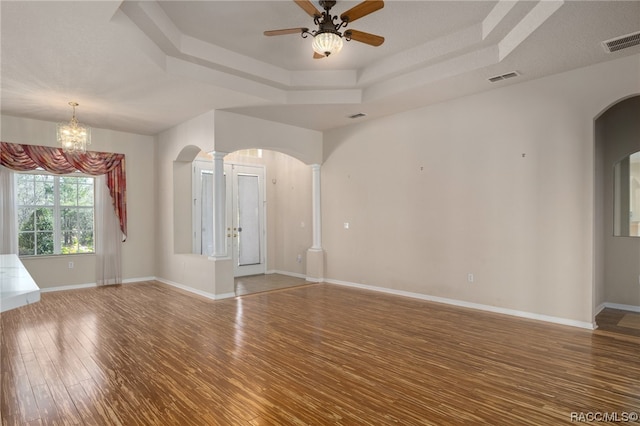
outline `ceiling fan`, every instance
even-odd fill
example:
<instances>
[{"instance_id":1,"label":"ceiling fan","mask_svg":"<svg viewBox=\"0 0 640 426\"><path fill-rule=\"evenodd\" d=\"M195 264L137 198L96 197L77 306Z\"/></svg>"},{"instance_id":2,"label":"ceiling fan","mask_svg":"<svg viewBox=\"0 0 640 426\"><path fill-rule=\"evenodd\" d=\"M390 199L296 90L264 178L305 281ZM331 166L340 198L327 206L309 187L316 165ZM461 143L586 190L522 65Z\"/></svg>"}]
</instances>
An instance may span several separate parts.
<instances>
[{"instance_id":1,"label":"ceiling fan","mask_svg":"<svg viewBox=\"0 0 640 426\"><path fill-rule=\"evenodd\" d=\"M301 34L302 38L313 37L314 58L319 59L341 51L343 44L343 39L347 41L355 40L373 46L380 46L384 41L384 37L352 29L347 29L342 32L338 31L350 23L384 7L384 0L365 0L340 15L337 24L338 16L331 15L331 8L336 4L336 0L320 0L319 3L325 11L321 12L308 0L294 0L306 13L313 17L314 24L318 26L317 30L310 30L305 27L265 31L264 36L271 36L291 34Z\"/></svg>"}]
</instances>

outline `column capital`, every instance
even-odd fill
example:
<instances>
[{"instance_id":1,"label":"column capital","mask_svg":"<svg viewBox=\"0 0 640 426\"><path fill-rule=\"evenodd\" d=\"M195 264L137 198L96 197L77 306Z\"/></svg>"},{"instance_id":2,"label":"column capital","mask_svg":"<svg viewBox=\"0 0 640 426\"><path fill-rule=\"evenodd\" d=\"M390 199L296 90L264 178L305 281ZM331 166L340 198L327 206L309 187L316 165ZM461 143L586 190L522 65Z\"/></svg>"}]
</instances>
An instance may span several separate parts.
<instances>
[{"instance_id":1,"label":"column capital","mask_svg":"<svg viewBox=\"0 0 640 426\"><path fill-rule=\"evenodd\" d=\"M217 160L223 160L224 158L228 153L219 151L213 151L209 153L213 156L214 161Z\"/></svg>"}]
</instances>

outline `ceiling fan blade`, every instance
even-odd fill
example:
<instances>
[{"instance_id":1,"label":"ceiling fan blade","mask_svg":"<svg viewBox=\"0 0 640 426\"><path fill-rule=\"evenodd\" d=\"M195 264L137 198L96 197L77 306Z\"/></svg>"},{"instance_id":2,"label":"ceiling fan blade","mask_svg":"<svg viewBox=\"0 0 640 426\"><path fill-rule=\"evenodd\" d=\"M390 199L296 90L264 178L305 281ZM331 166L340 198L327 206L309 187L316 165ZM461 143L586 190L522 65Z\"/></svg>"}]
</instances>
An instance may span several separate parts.
<instances>
[{"instance_id":1,"label":"ceiling fan blade","mask_svg":"<svg viewBox=\"0 0 640 426\"><path fill-rule=\"evenodd\" d=\"M320 59L325 58L325 55L318 54L317 52L314 52L313 57L315 59Z\"/></svg>"},{"instance_id":2,"label":"ceiling fan blade","mask_svg":"<svg viewBox=\"0 0 640 426\"><path fill-rule=\"evenodd\" d=\"M311 2L310 0L294 0L296 4L302 8L306 13L313 17L317 16L321 16L322 14Z\"/></svg>"},{"instance_id":3,"label":"ceiling fan blade","mask_svg":"<svg viewBox=\"0 0 640 426\"><path fill-rule=\"evenodd\" d=\"M345 22L352 22L367 15L376 11L384 7L384 0L365 0L364 1L355 6L347 11L341 14L340 18Z\"/></svg>"},{"instance_id":4,"label":"ceiling fan blade","mask_svg":"<svg viewBox=\"0 0 640 426\"><path fill-rule=\"evenodd\" d=\"M276 30L264 31L264 35L267 36L285 35L288 34L300 34L304 32L309 30L306 28L292 28L290 29L284 29Z\"/></svg>"},{"instance_id":5,"label":"ceiling fan blade","mask_svg":"<svg viewBox=\"0 0 640 426\"><path fill-rule=\"evenodd\" d=\"M349 39L357 41L374 46L379 46L383 44L385 39L381 36L376 35L365 32L350 29L350 30L345 31L344 35Z\"/></svg>"}]
</instances>

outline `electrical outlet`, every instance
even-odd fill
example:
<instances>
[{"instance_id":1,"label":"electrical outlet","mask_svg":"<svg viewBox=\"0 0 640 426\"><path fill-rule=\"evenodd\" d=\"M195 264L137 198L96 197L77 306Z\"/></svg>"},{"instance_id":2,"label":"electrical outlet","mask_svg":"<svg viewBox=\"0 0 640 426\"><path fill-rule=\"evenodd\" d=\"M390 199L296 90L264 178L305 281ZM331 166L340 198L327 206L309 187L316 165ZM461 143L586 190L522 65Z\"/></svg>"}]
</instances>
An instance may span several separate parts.
<instances>
[{"instance_id":1,"label":"electrical outlet","mask_svg":"<svg viewBox=\"0 0 640 426\"><path fill-rule=\"evenodd\" d=\"M350 225L349 222L344 222L343 226L345 230L346 229L349 229Z\"/></svg>"},{"instance_id":2,"label":"electrical outlet","mask_svg":"<svg viewBox=\"0 0 640 426\"><path fill-rule=\"evenodd\" d=\"M74 267L74 262L70 262L72 261L68 262L68 269L73 269Z\"/></svg>"},{"instance_id":3,"label":"electrical outlet","mask_svg":"<svg viewBox=\"0 0 640 426\"><path fill-rule=\"evenodd\" d=\"M303 255L299 254L297 256L297 263L302 263L302 256Z\"/></svg>"},{"instance_id":4,"label":"electrical outlet","mask_svg":"<svg viewBox=\"0 0 640 426\"><path fill-rule=\"evenodd\" d=\"M474 275L473 273L469 273L468 276L468 281L469 283L473 283L474 281Z\"/></svg>"}]
</instances>

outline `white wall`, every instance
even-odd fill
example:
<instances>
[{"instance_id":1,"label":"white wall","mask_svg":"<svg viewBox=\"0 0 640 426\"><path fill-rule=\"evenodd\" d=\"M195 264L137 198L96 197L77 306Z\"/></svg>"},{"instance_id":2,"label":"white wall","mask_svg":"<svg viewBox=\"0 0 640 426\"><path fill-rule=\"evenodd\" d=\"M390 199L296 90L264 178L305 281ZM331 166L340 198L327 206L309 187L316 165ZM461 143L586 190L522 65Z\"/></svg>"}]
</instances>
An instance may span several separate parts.
<instances>
[{"instance_id":1,"label":"white wall","mask_svg":"<svg viewBox=\"0 0 640 426\"><path fill-rule=\"evenodd\" d=\"M196 148L193 158L200 150L207 152L215 151L228 153L247 148L261 148L286 153L308 164L322 162L322 134L318 132L221 111L212 111L159 134L156 163L157 177L156 230L157 239L156 252L156 275L159 279L210 294L221 294L220 285L233 289L233 281L222 283L216 282L216 263L203 256L181 253L184 243L179 243L176 251L175 238L176 220L180 223L192 220L188 218L174 217L174 199L180 186L174 188L174 162L186 148L191 151ZM191 191L190 185L184 191ZM190 225L183 228L190 229Z\"/></svg>"},{"instance_id":2,"label":"white wall","mask_svg":"<svg viewBox=\"0 0 640 426\"><path fill-rule=\"evenodd\" d=\"M413 292L588 323L593 321L594 243L594 118L615 100L640 91L640 57L638 55L475 95L336 130L325 133L325 162L322 168L322 196L323 244L326 251L326 276L331 279ZM474 273L474 283L467 282L468 273Z\"/></svg>"},{"instance_id":3,"label":"white wall","mask_svg":"<svg viewBox=\"0 0 640 426\"><path fill-rule=\"evenodd\" d=\"M602 185L602 190L599 201L603 207L603 212L600 217L602 221L603 267L599 294L600 298L596 302L596 306L602 303L613 303L640 307L640 238L632 237L613 236L613 211L614 187L613 172L615 163L634 152L640 151L640 96L625 100L611 107L599 118L596 124L600 131L596 140L596 148L602 152L602 167L599 174L596 174L596 181Z\"/></svg>"},{"instance_id":4,"label":"white wall","mask_svg":"<svg viewBox=\"0 0 640 426\"><path fill-rule=\"evenodd\" d=\"M92 134L91 150L98 151L124 153L126 158L128 233L127 240L122 246L123 260L122 258L123 279L131 280L155 276L155 263L154 248L155 244L154 223L155 186L153 161L155 154L155 146L154 137L94 128ZM38 284L42 288L95 283L95 255L74 255L70 256L54 256L39 258L22 258L23 263ZM2 141L25 144L56 146L56 123L8 116L2 116L2 124L0 132ZM74 263L74 269L67 268L70 258Z\"/></svg>"},{"instance_id":5,"label":"white wall","mask_svg":"<svg viewBox=\"0 0 640 426\"><path fill-rule=\"evenodd\" d=\"M287 154L307 164L321 164L323 157L322 133L317 131L305 129L289 125L251 117L225 111L215 111L215 146L218 151L230 153L240 149L255 148L267 149Z\"/></svg>"},{"instance_id":6,"label":"white wall","mask_svg":"<svg viewBox=\"0 0 640 426\"><path fill-rule=\"evenodd\" d=\"M155 211L156 217L156 236L158 243L155 248L156 264L156 277L166 282L186 286L209 295L216 295L215 280L215 263L204 256L189 254L191 247L191 208L178 211L174 210L174 198L182 196L191 197L190 162L200 150L213 150L213 112L209 112L168 130L158 135L157 155L155 163L157 178L157 194ZM177 240L175 232L181 227L187 234L187 238ZM183 173L175 180L174 171L187 168L187 173ZM181 152L190 154L181 158ZM181 159L176 169L175 161Z\"/></svg>"}]
</instances>

